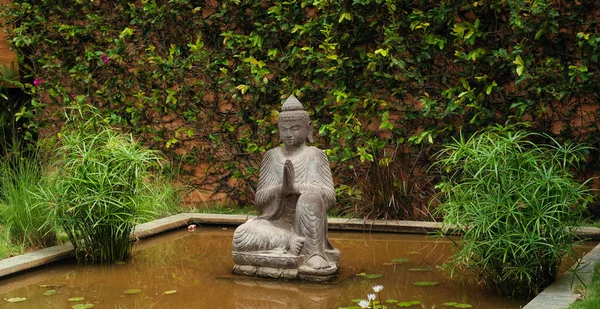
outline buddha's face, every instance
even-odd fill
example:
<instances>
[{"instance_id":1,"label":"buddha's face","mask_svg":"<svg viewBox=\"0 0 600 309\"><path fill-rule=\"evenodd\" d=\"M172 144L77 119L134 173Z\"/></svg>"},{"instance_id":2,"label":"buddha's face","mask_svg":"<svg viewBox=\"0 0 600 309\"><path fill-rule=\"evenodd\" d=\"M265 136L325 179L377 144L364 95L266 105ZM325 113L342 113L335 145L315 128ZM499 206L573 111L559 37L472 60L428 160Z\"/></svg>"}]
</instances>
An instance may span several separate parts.
<instances>
[{"instance_id":1,"label":"buddha's face","mask_svg":"<svg viewBox=\"0 0 600 309\"><path fill-rule=\"evenodd\" d=\"M297 147L305 143L307 139L309 131L306 121L300 120L294 121L287 121L279 122L279 128L280 138L286 147Z\"/></svg>"}]
</instances>

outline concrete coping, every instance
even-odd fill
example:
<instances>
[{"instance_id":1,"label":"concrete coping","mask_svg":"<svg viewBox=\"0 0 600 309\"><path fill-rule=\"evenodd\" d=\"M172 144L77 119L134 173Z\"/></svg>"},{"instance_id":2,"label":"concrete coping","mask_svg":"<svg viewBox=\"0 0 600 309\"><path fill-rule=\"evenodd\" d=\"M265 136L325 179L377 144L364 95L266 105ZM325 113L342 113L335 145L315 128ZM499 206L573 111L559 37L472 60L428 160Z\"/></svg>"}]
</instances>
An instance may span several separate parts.
<instances>
[{"instance_id":1,"label":"concrete coping","mask_svg":"<svg viewBox=\"0 0 600 309\"><path fill-rule=\"evenodd\" d=\"M137 225L131 238L141 239L193 224L204 225L214 225L237 226L256 216L243 215L183 213ZM438 222L406 221L398 220L373 220L328 218L328 229L336 230L403 233L424 234L438 232L442 230L442 224ZM71 242L0 260L0 279L30 269L74 256ZM559 275L556 281L534 298L524 309L553 309L566 308L581 296L573 290L571 285L572 279L568 272ZM600 261L600 244L583 257L582 262L583 268L579 271L580 283L586 285L591 283L593 265L596 261ZM600 229L593 227L583 227L576 229L577 235L583 239L600 240Z\"/></svg>"}]
</instances>

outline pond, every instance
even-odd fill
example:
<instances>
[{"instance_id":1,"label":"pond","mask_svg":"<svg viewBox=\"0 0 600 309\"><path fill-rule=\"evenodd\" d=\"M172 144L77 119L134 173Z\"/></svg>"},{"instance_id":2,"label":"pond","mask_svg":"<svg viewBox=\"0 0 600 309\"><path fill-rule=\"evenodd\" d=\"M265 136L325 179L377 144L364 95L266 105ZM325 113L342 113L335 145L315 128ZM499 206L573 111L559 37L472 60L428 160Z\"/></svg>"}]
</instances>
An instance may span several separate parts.
<instances>
[{"instance_id":1,"label":"pond","mask_svg":"<svg viewBox=\"0 0 600 309\"><path fill-rule=\"evenodd\" d=\"M193 232L177 231L142 240L136 244L133 258L125 263L105 265L76 265L72 260L58 263L0 281L0 308L93 308L154 308L333 308L356 306L356 299L365 299L375 285L385 286L379 296L389 308L397 308L401 305L418 308L454 308L443 304L463 304L482 309L521 308L528 300L517 300L495 296L476 286L457 279L449 279L439 268L451 253L451 243L446 240L438 240L422 235L417 235L330 231L329 237L332 243L341 250L340 275L336 281L328 284L272 281L273 280L241 278L232 275L231 244L233 228L202 227ZM591 243L583 248L591 249Z\"/></svg>"}]
</instances>

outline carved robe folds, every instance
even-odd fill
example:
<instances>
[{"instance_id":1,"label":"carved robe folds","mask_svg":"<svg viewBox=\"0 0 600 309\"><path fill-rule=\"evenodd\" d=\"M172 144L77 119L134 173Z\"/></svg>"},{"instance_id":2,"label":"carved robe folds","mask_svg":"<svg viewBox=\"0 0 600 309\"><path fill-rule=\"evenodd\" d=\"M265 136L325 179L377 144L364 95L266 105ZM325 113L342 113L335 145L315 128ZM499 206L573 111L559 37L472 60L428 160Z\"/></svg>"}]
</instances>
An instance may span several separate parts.
<instances>
[{"instance_id":1,"label":"carved robe folds","mask_svg":"<svg viewBox=\"0 0 600 309\"><path fill-rule=\"evenodd\" d=\"M292 155L285 157L283 148L278 148L268 151L262 161L256 197L256 204L260 212L258 217L239 226L234 233L233 246L234 273L240 274L292 279L297 278L316 281L330 280L337 273L338 267L339 251L332 246L327 237L327 211L335 204L335 193L329 163L323 151L314 147L307 146ZM286 161L291 162L291 171L297 193L290 194L285 188Z\"/></svg>"}]
</instances>

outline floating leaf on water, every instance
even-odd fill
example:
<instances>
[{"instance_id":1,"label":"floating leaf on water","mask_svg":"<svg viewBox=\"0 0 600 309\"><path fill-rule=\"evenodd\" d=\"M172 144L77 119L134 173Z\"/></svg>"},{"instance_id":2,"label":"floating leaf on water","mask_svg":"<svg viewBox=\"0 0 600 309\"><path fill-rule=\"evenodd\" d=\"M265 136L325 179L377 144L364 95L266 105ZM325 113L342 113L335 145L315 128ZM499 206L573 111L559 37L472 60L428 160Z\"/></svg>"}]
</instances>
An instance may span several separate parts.
<instances>
[{"instance_id":1,"label":"floating leaf on water","mask_svg":"<svg viewBox=\"0 0 600 309\"><path fill-rule=\"evenodd\" d=\"M394 263L404 263L409 261L409 259L405 258L394 258L396 259L392 259L391 262Z\"/></svg>"},{"instance_id":2,"label":"floating leaf on water","mask_svg":"<svg viewBox=\"0 0 600 309\"><path fill-rule=\"evenodd\" d=\"M84 304L77 304L72 306L73 309L86 309L93 308L94 306L94 304L88 303Z\"/></svg>"},{"instance_id":3,"label":"floating leaf on water","mask_svg":"<svg viewBox=\"0 0 600 309\"><path fill-rule=\"evenodd\" d=\"M385 266L393 266L397 264L393 263L386 263L388 262L382 264Z\"/></svg>"},{"instance_id":4,"label":"floating leaf on water","mask_svg":"<svg viewBox=\"0 0 600 309\"><path fill-rule=\"evenodd\" d=\"M358 303L364 299L352 299L351 302Z\"/></svg>"},{"instance_id":5,"label":"floating leaf on water","mask_svg":"<svg viewBox=\"0 0 600 309\"><path fill-rule=\"evenodd\" d=\"M399 301L395 299L388 299L384 302L389 303L398 303Z\"/></svg>"},{"instance_id":6,"label":"floating leaf on water","mask_svg":"<svg viewBox=\"0 0 600 309\"><path fill-rule=\"evenodd\" d=\"M44 285L39 285L40 288L53 288L51 289L59 288L64 286L64 284L53 285L51 284L42 284Z\"/></svg>"},{"instance_id":7,"label":"floating leaf on water","mask_svg":"<svg viewBox=\"0 0 600 309\"><path fill-rule=\"evenodd\" d=\"M81 301L85 299L84 297L71 297L73 298L69 298L68 301L71 302L76 302Z\"/></svg>"},{"instance_id":8,"label":"floating leaf on water","mask_svg":"<svg viewBox=\"0 0 600 309\"><path fill-rule=\"evenodd\" d=\"M126 290L122 293L130 295L131 294L136 294L141 292L141 290L139 289L130 289Z\"/></svg>"},{"instance_id":9,"label":"floating leaf on water","mask_svg":"<svg viewBox=\"0 0 600 309\"><path fill-rule=\"evenodd\" d=\"M358 306L350 306L348 307L338 307L338 309L362 309Z\"/></svg>"},{"instance_id":10,"label":"floating leaf on water","mask_svg":"<svg viewBox=\"0 0 600 309\"><path fill-rule=\"evenodd\" d=\"M356 274L356 276L360 276L364 277L368 279L377 279L383 277L383 275L381 274L374 274L358 273L360 274Z\"/></svg>"},{"instance_id":11,"label":"floating leaf on water","mask_svg":"<svg viewBox=\"0 0 600 309\"><path fill-rule=\"evenodd\" d=\"M451 302L447 302L443 304L445 306L459 308L471 308L472 306L472 305L464 303Z\"/></svg>"},{"instance_id":12,"label":"floating leaf on water","mask_svg":"<svg viewBox=\"0 0 600 309\"><path fill-rule=\"evenodd\" d=\"M416 286L424 287L425 286L433 286L438 284L440 282L432 281L421 281L417 282L412 283Z\"/></svg>"},{"instance_id":13,"label":"floating leaf on water","mask_svg":"<svg viewBox=\"0 0 600 309\"><path fill-rule=\"evenodd\" d=\"M418 305L421 304L421 301L415 300L414 301L404 302L400 302L396 304L397 306L402 307L410 307L414 305Z\"/></svg>"},{"instance_id":14,"label":"floating leaf on water","mask_svg":"<svg viewBox=\"0 0 600 309\"><path fill-rule=\"evenodd\" d=\"M42 294L42 295L46 296L53 295L57 294L57 290L47 290L47 291Z\"/></svg>"},{"instance_id":15,"label":"floating leaf on water","mask_svg":"<svg viewBox=\"0 0 600 309\"><path fill-rule=\"evenodd\" d=\"M459 303L456 302L446 302L442 304L445 306L447 306L452 307L456 305L457 304Z\"/></svg>"},{"instance_id":16,"label":"floating leaf on water","mask_svg":"<svg viewBox=\"0 0 600 309\"><path fill-rule=\"evenodd\" d=\"M168 291L164 291L163 294L164 295L169 295L174 294L178 291L176 290L166 290Z\"/></svg>"},{"instance_id":17,"label":"floating leaf on water","mask_svg":"<svg viewBox=\"0 0 600 309\"><path fill-rule=\"evenodd\" d=\"M10 298L5 300L11 303L15 303L24 301L27 299L23 297L17 297L13 298Z\"/></svg>"},{"instance_id":18,"label":"floating leaf on water","mask_svg":"<svg viewBox=\"0 0 600 309\"><path fill-rule=\"evenodd\" d=\"M415 267L417 268L412 268L408 269L409 271L420 272L428 271L432 271L433 269L429 267Z\"/></svg>"},{"instance_id":19,"label":"floating leaf on water","mask_svg":"<svg viewBox=\"0 0 600 309\"><path fill-rule=\"evenodd\" d=\"M125 262L121 261L116 261L115 264L118 265L122 265L127 264Z\"/></svg>"},{"instance_id":20,"label":"floating leaf on water","mask_svg":"<svg viewBox=\"0 0 600 309\"><path fill-rule=\"evenodd\" d=\"M410 251L406 253L409 255L417 255L421 253L417 251L416 251Z\"/></svg>"}]
</instances>

